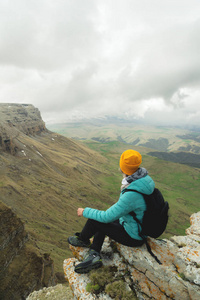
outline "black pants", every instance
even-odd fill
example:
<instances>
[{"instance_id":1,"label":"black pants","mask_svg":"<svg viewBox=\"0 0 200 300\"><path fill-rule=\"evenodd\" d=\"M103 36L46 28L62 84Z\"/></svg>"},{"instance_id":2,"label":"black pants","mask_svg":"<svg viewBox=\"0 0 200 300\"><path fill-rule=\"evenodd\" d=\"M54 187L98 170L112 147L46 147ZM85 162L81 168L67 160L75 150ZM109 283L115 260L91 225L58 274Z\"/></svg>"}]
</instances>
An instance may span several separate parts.
<instances>
[{"instance_id":1,"label":"black pants","mask_svg":"<svg viewBox=\"0 0 200 300\"><path fill-rule=\"evenodd\" d=\"M80 234L80 239L81 239L86 242L93 236L94 236L93 242L91 246L91 249L93 249L98 252L100 252L102 246L106 235L117 242L118 242L126 246L134 247L141 246L144 242L141 240L136 240L130 237L123 227L119 222L119 220L109 223L103 223L90 219L88 219L81 233Z\"/></svg>"}]
</instances>

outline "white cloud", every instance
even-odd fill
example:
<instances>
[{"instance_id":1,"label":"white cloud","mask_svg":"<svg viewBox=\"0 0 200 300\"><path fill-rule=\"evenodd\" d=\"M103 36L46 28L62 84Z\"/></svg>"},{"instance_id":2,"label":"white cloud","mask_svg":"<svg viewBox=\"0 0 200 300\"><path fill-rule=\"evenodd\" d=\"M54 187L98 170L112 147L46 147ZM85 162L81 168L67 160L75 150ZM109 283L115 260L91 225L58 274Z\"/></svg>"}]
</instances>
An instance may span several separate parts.
<instances>
[{"instance_id":1,"label":"white cloud","mask_svg":"<svg viewBox=\"0 0 200 300\"><path fill-rule=\"evenodd\" d=\"M14 102L31 103L39 108L45 121L53 120L66 121L72 118L93 117L108 115L122 115L154 122L164 122L184 124L185 120L189 123L196 124L199 117L200 73L200 62L199 58L200 48L200 21L199 14L200 4L199 0L177 0L173 1L165 0L161 1L155 0L95 0L76 1L64 0L17 0L0 0L0 102Z\"/></svg>"}]
</instances>

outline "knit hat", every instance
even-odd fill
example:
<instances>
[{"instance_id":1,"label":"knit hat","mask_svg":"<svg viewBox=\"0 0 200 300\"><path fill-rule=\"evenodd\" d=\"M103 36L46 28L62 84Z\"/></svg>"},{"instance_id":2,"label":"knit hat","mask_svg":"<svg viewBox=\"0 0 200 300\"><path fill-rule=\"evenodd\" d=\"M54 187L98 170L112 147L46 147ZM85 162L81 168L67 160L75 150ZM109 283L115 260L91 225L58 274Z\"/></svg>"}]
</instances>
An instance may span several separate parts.
<instances>
[{"instance_id":1,"label":"knit hat","mask_svg":"<svg viewBox=\"0 0 200 300\"><path fill-rule=\"evenodd\" d=\"M120 163L119 163L121 171L127 175L131 175L135 172L136 172L142 162L142 157L140 153L134 150L133 150L130 149L123 152L120 158Z\"/></svg>"}]
</instances>

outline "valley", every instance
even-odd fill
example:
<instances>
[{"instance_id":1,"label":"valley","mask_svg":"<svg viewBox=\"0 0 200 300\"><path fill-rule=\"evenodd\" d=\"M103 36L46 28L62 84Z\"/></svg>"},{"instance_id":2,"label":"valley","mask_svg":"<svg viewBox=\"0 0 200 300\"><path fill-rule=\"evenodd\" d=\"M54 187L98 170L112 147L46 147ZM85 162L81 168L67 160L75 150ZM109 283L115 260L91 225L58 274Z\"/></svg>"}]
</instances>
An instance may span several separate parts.
<instances>
[{"instance_id":1,"label":"valley","mask_svg":"<svg viewBox=\"0 0 200 300\"><path fill-rule=\"evenodd\" d=\"M144 125L124 120L112 119L94 120L89 121L72 123L48 124L48 128L65 136L78 140L94 140L103 143L116 141L135 146L140 146L149 148L158 151L168 152L185 151L196 154L200 154L200 130L190 131L192 130L175 127L171 127Z\"/></svg>"}]
</instances>

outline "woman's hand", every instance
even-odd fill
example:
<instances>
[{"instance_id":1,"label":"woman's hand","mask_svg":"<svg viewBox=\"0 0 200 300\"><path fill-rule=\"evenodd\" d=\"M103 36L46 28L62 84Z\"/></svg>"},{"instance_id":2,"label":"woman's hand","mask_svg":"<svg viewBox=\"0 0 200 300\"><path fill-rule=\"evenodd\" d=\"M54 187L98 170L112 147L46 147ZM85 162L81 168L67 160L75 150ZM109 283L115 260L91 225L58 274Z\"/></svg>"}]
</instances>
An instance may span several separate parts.
<instances>
[{"instance_id":1,"label":"woman's hand","mask_svg":"<svg viewBox=\"0 0 200 300\"><path fill-rule=\"evenodd\" d=\"M77 210L77 214L79 217L83 216L83 213L84 209L82 208L78 208Z\"/></svg>"}]
</instances>

